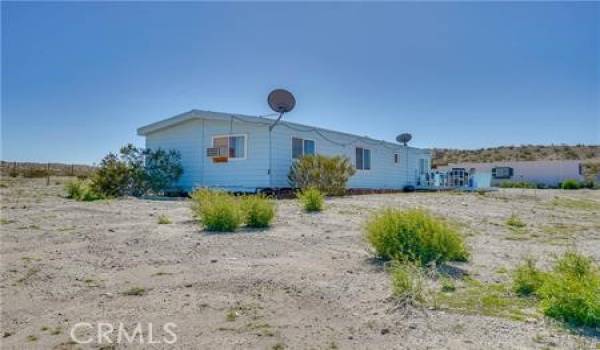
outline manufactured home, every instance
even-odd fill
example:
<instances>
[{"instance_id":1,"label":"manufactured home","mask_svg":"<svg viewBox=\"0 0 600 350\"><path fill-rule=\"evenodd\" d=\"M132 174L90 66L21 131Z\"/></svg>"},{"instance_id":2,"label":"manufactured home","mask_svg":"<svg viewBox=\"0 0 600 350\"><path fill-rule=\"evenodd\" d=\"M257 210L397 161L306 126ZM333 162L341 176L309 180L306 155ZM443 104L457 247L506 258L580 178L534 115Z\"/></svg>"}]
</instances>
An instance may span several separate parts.
<instances>
[{"instance_id":1,"label":"manufactured home","mask_svg":"<svg viewBox=\"0 0 600 350\"><path fill-rule=\"evenodd\" d=\"M301 156L314 154L347 156L358 171L350 179L347 187L358 189L402 189L408 185L416 186L421 174L429 172L431 161L431 151L356 135L294 123L283 120L275 124L275 120L267 118L197 110L188 112L138 128L138 134L145 137L146 148L174 149L180 152L184 172L177 185L178 189L188 191L201 187L219 188L232 191L251 192L269 189L289 188L288 173L293 161Z\"/></svg>"},{"instance_id":2,"label":"manufactured home","mask_svg":"<svg viewBox=\"0 0 600 350\"><path fill-rule=\"evenodd\" d=\"M446 166L437 167L442 171L466 171L472 174L483 173L487 173L491 174L491 185L496 186L505 181L527 182L550 187L556 187L565 180L570 179L584 181L582 161L576 160L542 160L540 161L507 161L484 163L451 163Z\"/></svg>"}]
</instances>

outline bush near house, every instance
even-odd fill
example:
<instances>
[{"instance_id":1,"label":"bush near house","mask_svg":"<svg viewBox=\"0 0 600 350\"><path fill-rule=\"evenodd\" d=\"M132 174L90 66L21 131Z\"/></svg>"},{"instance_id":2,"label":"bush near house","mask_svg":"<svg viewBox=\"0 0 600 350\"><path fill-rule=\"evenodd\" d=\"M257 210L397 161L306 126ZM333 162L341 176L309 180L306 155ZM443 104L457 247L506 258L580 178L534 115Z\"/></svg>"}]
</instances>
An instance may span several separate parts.
<instances>
[{"instance_id":1,"label":"bush near house","mask_svg":"<svg viewBox=\"0 0 600 350\"><path fill-rule=\"evenodd\" d=\"M324 195L316 188L308 188L298 192L297 196L304 209L308 212L317 212L323 210L324 200Z\"/></svg>"},{"instance_id":2,"label":"bush near house","mask_svg":"<svg viewBox=\"0 0 600 350\"><path fill-rule=\"evenodd\" d=\"M274 204L272 200L263 195L255 195L251 196L244 196L241 201L241 206L245 222L248 227L261 228L268 227L275 216Z\"/></svg>"},{"instance_id":3,"label":"bush near house","mask_svg":"<svg viewBox=\"0 0 600 350\"><path fill-rule=\"evenodd\" d=\"M378 256L385 259L393 259L417 261L424 265L433 262L441 263L447 261L465 261L468 257L468 253L462 237L458 232L441 219L435 217L420 209L399 210L393 209L386 209L373 215L366 224L366 238L375 250Z\"/></svg>"},{"instance_id":4,"label":"bush near house","mask_svg":"<svg viewBox=\"0 0 600 350\"><path fill-rule=\"evenodd\" d=\"M140 196L149 193L157 194L171 187L183 173L183 169L180 163L180 154L174 150L167 151L160 149L155 150L138 148L130 144L121 148L119 154L110 153L103 158L97 170L91 177L90 187L94 192L106 197L119 197L125 195Z\"/></svg>"},{"instance_id":5,"label":"bush near house","mask_svg":"<svg viewBox=\"0 0 600 350\"><path fill-rule=\"evenodd\" d=\"M104 198L103 196L95 192L91 187L89 181L79 180L75 180L65 183L65 189L67 193L67 198L71 198L80 201L91 201Z\"/></svg>"},{"instance_id":6,"label":"bush near house","mask_svg":"<svg viewBox=\"0 0 600 350\"><path fill-rule=\"evenodd\" d=\"M567 252L555 262L551 271L547 272L538 271L534 263L528 261L516 269L513 279L513 287L520 295L535 295L544 314L550 317L578 326L600 327L600 273L597 266L592 263L591 259L574 252Z\"/></svg>"},{"instance_id":7,"label":"bush near house","mask_svg":"<svg viewBox=\"0 0 600 350\"><path fill-rule=\"evenodd\" d=\"M192 210L207 231L228 232L234 231L243 224L249 227L263 228L269 226L275 215L275 207L273 201L265 196L261 195L252 195L236 197L231 194L226 192L207 189L198 189L192 193Z\"/></svg>"},{"instance_id":8,"label":"bush near house","mask_svg":"<svg viewBox=\"0 0 600 350\"><path fill-rule=\"evenodd\" d=\"M583 187L581 183L578 180L574 179L567 179L560 184L560 188L562 189L569 190L573 190L578 189Z\"/></svg>"},{"instance_id":9,"label":"bush near house","mask_svg":"<svg viewBox=\"0 0 600 350\"><path fill-rule=\"evenodd\" d=\"M315 188L327 195L341 195L345 194L347 181L356 171L347 157L338 156L310 155L298 158L292 165L288 177L289 182L292 187L302 189Z\"/></svg>"},{"instance_id":10,"label":"bush near house","mask_svg":"<svg viewBox=\"0 0 600 350\"><path fill-rule=\"evenodd\" d=\"M522 182L505 180L500 183L500 187L503 188L523 188L534 189L538 187L535 183L520 181Z\"/></svg>"}]
</instances>

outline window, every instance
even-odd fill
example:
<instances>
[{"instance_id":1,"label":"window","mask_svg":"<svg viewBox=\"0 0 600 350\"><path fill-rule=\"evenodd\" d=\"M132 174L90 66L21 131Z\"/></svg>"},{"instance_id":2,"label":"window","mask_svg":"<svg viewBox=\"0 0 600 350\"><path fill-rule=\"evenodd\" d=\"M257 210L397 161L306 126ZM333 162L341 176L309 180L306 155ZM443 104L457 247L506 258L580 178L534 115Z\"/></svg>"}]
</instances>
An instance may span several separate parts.
<instances>
[{"instance_id":1,"label":"window","mask_svg":"<svg viewBox=\"0 0 600 350\"><path fill-rule=\"evenodd\" d=\"M424 159L419 159L419 172L420 174L424 174L426 170L426 160Z\"/></svg>"},{"instance_id":2,"label":"window","mask_svg":"<svg viewBox=\"0 0 600 350\"><path fill-rule=\"evenodd\" d=\"M226 156L230 159L246 159L246 135L230 135L228 136L221 136L213 137L213 147L218 148L220 156Z\"/></svg>"},{"instance_id":3,"label":"window","mask_svg":"<svg viewBox=\"0 0 600 350\"><path fill-rule=\"evenodd\" d=\"M398 153L394 153L394 163L399 163L400 155Z\"/></svg>"},{"instance_id":4,"label":"window","mask_svg":"<svg viewBox=\"0 0 600 350\"><path fill-rule=\"evenodd\" d=\"M358 147L356 149L356 169L361 170L370 170L371 168L371 150Z\"/></svg>"},{"instance_id":5,"label":"window","mask_svg":"<svg viewBox=\"0 0 600 350\"><path fill-rule=\"evenodd\" d=\"M292 137L292 159L296 159L304 155L315 155L315 140L308 140L300 138Z\"/></svg>"},{"instance_id":6,"label":"window","mask_svg":"<svg viewBox=\"0 0 600 350\"><path fill-rule=\"evenodd\" d=\"M508 179L512 177L514 172L512 167L496 167L492 169L492 177L496 179Z\"/></svg>"}]
</instances>

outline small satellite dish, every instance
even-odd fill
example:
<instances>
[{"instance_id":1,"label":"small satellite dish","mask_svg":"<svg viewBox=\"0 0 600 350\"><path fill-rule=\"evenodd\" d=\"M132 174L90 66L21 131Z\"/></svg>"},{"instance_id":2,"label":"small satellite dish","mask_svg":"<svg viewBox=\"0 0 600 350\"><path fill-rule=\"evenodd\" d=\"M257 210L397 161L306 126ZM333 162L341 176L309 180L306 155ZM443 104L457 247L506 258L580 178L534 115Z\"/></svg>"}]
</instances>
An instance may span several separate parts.
<instances>
[{"instance_id":1,"label":"small satellite dish","mask_svg":"<svg viewBox=\"0 0 600 350\"><path fill-rule=\"evenodd\" d=\"M396 141L403 144L406 146L408 142L412 139L412 135L409 133L402 133L396 137Z\"/></svg>"},{"instance_id":2,"label":"small satellite dish","mask_svg":"<svg viewBox=\"0 0 600 350\"><path fill-rule=\"evenodd\" d=\"M278 113L286 113L291 111L295 106L296 101L293 95L289 91L282 89L276 89L271 92L268 96L268 103L271 109Z\"/></svg>"}]
</instances>

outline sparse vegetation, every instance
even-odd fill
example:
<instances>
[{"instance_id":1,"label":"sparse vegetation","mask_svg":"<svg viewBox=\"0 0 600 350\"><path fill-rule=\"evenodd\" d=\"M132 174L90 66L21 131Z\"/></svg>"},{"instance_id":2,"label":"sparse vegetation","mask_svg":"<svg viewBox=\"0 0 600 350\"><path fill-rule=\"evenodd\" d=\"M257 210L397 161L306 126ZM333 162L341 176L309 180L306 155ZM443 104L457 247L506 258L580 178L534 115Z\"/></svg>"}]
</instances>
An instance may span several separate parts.
<instances>
[{"instance_id":1,"label":"sparse vegetation","mask_svg":"<svg viewBox=\"0 0 600 350\"><path fill-rule=\"evenodd\" d=\"M208 190L209 189L201 189L196 191L192 195L192 208L199 219L207 231L224 232L231 232L236 230L242 223L244 219L239 200L230 194L225 192Z\"/></svg>"},{"instance_id":2,"label":"sparse vegetation","mask_svg":"<svg viewBox=\"0 0 600 350\"><path fill-rule=\"evenodd\" d=\"M517 228L517 229L521 228L526 227L526 225L520 218L520 217L513 213L507 220L505 224L512 228Z\"/></svg>"},{"instance_id":3,"label":"sparse vegetation","mask_svg":"<svg viewBox=\"0 0 600 350\"><path fill-rule=\"evenodd\" d=\"M73 180L69 181L65 184L65 189L67 193L67 198L74 199L80 201L91 201L101 199L104 197L93 190L89 181L85 180Z\"/></svg>"},{"instance_id":4,"label":"sparse vegetation","mask_svg":"<svg viewBox=\"0 0 600 350\"><path fill-rule=\"evenodd\" d=\"M332 157L323 155L309 155L298 158L292 165L288 177L291 187L303 190L311 188L316 188L321 192L331 196L344 194L346 190L346 184L348 180L356 171L347 157L337 156Z\"/></svg>"},{"instance_id":5,"label":"sparse vegetation","mask_svg":"<svg viewBox=\"0 0 600 350\"><path fill-rule=\"evenodd\" d=\"M132 296L141 296L145 294L146 293L146 289L142 287L133 287L127 290L122 293L123 295Z\"/></svg>"},{"instance_id":6,"label":"sparse vegetation","mask_svg":"<svg viewBox=\"0 0 600 350\"><path fill-rule=\"evenodd\" d=\"M323 211L324 199L324 195L316 188L309 188L302 191L298 192L297 196L303 207L306 211L311 212Z\"/></svg>"},{"instance_id":7,"label":"sparse vegetation","mask_svg":"<svg viewBox=\"0 0 600 350\"><path fill-rule=\"evenodd\" d=\"M448 309L467 314L475 314L506 318L516 320L523 320L529 316L536 316L525 311L534 306L534 302L528 298L520 298L510 290L510 286L502 283L484 283L471 278L465 278L462 285L456 289L453 293L449 293L442 291L436 295L435 301L440 309Z\"/></svg>"},{"instance_id":8,"label":"sparse vegetation","mask_svg":"<svg viewBox=\"0 0 600 350\"><path fill-rule=\"evenodd\" d=\"M165 214L160 214L158 218L158 224L172 224L172 222L170 218Z\"/></svg>"},{"instance_id":9,"label":"sparse vegetation","mask_svg":"<svg viewBox=\"0 0 600 350\"><path fill-rule=\"evenodd\" d=\"M538 187L535 183L514 181L505 180L500 183L500 187L503 188L526 188L533 189Z\"/></svg>"},{"instance_id":10,"label":"sparse vegetation","mask_svg":"<svg viewBox=\"0 0 600 350\"><path fill-rule=\"evenodd\" d=\"M244 215L244 221L248 227L261 228L268 227L275 216L275 207L272 200L263 195L253 195L251 196L244 196L241 201L241 208Z\"/></svg>"},{"instance_id":11,"label":"sparse vegetation","mask_svg":"<svg viewBox=\"0 0 600 350\"><path fill-rule=\"evenodd\" d=\"M425 288L426 278L424 273L418 263L414 263L407 261L403 261L394 263L391 271L392 287L394 296L405 302L412 303L422 303L426 301L425 292Z\"/></svg>"},{"instance_id":12,"label":"sparse vegetation","mask_svg":"<svg viewBox=\"0 0 600 350\"><path fill-rule=\"evenodd\" d=\"M192 193L192 210L208 231L229 232L235 231L238 227L244 223L249 227L261 228L268 227L272 221L275 215L275 205L272 200L263 195L252 195L237 197L225 192L206 189L200 189Z\"/></svg>"},{"instance_id":13,"label":"sparse vegetation","mask_svg":"<svg viewBox=\"0 0 600 350\"><path fill-rule=\"evenodd\" d=\"M435 217L423 210L417 209L404 210L386 209L373 215L368 221L366 227L366 239L375 250L378 256L385 259L393 259L417 261L424 265L434 261L439 263L447 261L465 261L469 256L462 237L457 230L443 220Z\"/></svg>"},{"instance_id":14,"label":"sparse vegetation","mask_svg":"<svg viewBox=\"0 0 600 350\"><path fill-rule=\"evenodd\" d=\"M588 199L579 199L559 196L555 196L550 203L551 206L557 207L576 210L600 210L600 202Z\"/></svg>"},{"instance_id":15,"label":"sparse vegetation","mask_svg":"<svg viewBox=\"0 0 600 350\"><path fill-rule=\"evenodd\" d=\"M517 267L513 275L513 289L517 294L525 296L531 295L535 293L543 283L544 274L536 268L535 261L531 258L527 258L524 263Z\"/></svg>"},{"instance_id":16,"label":"sparse vegetation","mask_svg":"<svg viewBox=\"0 0 600 350\"><path fill-rule=\"evenodd\" d=\"M566 190L574 190L582 188L584 186L578 180L574 179L567 179L560 184L560 188Z\"/></svg>"},{"instance_id":17,"label":"sparse vegetation","mask_svg":"<svg viewBox=\"0 0 600 350\"><path fill-rule=\"evenodd\" d=\"M600 273L597 266L592 263L591 259L574 252L567 252L557 260L552 270L548 272L540 272L533 263L527 262L516 270L512 287L523 295L534 295L538 298L540 306L545 315L558 319L577 326L583 326L596 327L600 325Z\"/></svg>"}]
</instances>

